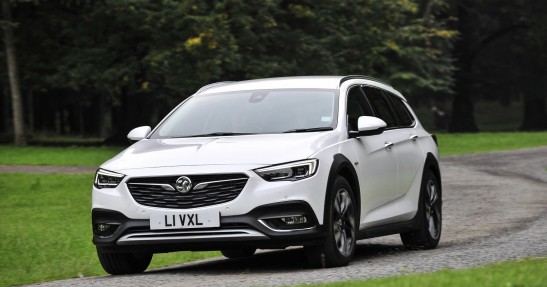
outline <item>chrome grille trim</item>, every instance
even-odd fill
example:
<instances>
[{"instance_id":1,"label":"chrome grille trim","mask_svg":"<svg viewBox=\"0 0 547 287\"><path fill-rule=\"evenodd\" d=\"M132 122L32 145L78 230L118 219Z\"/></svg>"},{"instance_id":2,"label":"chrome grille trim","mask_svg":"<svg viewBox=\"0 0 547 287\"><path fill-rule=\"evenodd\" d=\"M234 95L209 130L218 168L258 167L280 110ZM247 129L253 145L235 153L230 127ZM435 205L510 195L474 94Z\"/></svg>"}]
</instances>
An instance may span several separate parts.
<instances>
[{"instance_id":1,"label":"chrome grille trim","mask_svg":"<svg viewBox=\"0 0 547 287\"><path fill-rule=\"evenodd\" d=\"M195 185L193 189L196 190L204 189L206 187L210 184L220 183L234 181L242 180L246 180L248 178L238 178L234 179L222 180L215 181L203 182L196 185Z\"/></svg>"},{"instance_id":2,"label":"chrome grille trim","mask_svg":"<svg viewBox=\"0 0 547 287\"><path fill-rule=\"evenodd\" d=\"M145 232L133 233L122 236L117 242L118 245L129 245L140 244L150 242L180 242L202 240L211 241L209 240L235 238L262 239L269 238L265 235L257 231L249 229L223 229L225 230L193 231L156 232Z\"/></svg>"},{"instance_id":3,"label":"chrome grille trim","mask_svg":"<svg viewBox=\"0 0 547 287\"><path fill-rule=\"evenodd\" d=\"M175 191L175 188L171 187L173 186L168 184L164 184L146 183L128 183L128 187L130 184L132 187L135 186L157 186L163 188L164 190L171 191Z\"/></svg>"}]
</instances>

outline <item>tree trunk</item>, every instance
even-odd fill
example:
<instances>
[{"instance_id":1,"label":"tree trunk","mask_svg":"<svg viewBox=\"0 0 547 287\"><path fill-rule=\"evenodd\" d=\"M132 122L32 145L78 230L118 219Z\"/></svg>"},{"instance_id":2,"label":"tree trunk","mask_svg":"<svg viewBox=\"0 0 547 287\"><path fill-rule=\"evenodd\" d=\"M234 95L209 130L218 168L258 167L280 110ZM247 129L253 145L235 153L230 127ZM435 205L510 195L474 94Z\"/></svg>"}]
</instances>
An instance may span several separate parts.
<instances>
[{"instance_id":1,"label":"tree trunk","mask_svg":"<svg viewBox=\"0 0 547 287\"><path fill-rule=\"evenodd\" d=\"M474 82L472 65L473 59L473 37L476 29L473 16L469 10L472 5L472 0L462 0L458 8L458 14L459 18L458 25L458 29L460 33L460 37L456 43L457 58L456 63L458 70L455 77L456 83L456 93L453 100L451 116L451 122L449 128L449 132L478 132L479 130L476 124L474 114L474 104L472 100L473 91L470 85Z\"/></svg>"},{"instance_id":2,"label":"tree trunk","mask_svg":"<svg viewBox=\"0 0 547 287\"><path fill-rule=\"evenodd\" d=\"M424 0L426 1L421 1L420 10L420 12L421 18L426 19L431 15L432 10L434 3L434 1L432 0Z\"/></svg>"},{"instance_id":3,"label":"tree trunk","mask_svg":"<svg viewBox=\"0 0 547 287\"><path fill-rule=\"evenodd\" d=\"M524 108L523 121L520 130L526 131L530 131L547 130L547 120L546 103L546 99L542 97L530 96L524 96Z\"/></svg>"},{"instance_id":4,"label":"tree trunk","mask_svg":"<svg viewBox=\"0 0 547 287\"><path fill-rule=\"evenodd\" d=\"M449 129L449 132L453 133L464 132L478 132L479 130L476 124L474 116L474 104L471 99L467 94L455 94L452 105L452 117Z\"/></svg>"},{"instance_id":5,"label":"tree trunk","mask_svg":"<svg viewBox=\"0 0 547 287\"><path fill-rule=\"evenodd\" d=\"M112 124L112 111L111 102L109 99L109 94L103 90L98 96L98 108L99 112L98 121L99 126L98 133L99 137L104 138L111 136Z\"/></svg>"},{"instance_id":6,"label":"tree trunk","mask_svg":"<svg viewBox=\"0 0 547 287\"><path fill-rule=\"evenodd\" d=\"M114 134L106 139L105 138L104 144L109 145L127 145L129 142L127 138L127 133L134 127L130 124L132 115L130 107L133 102L130 102L129 97L129 89L124 86L121 88L120 99L120 105L114 108L111 114L112 116L112 123Z\"/></svg>"},{"instance_id":7,"label":"tree trunk","mask_svg":"<svg viewBox=\"0 0 547 287\"><path fill-rule=\"evenodd\" d=\"M4 41L6 52L6 58L10 89L11 90L14 130L14 145L26 145L26 138L24 126L23 107L18 75L13 32L13 25L11 15L11 8L9 0L2 0L2 7L3 17L5 22L4 27Z\"/></svg>"},{"instance_id":8,"label":"tree trunk","mask_svg":"<svg viewBox=\"0 0 547 287\"><path fill-rule=\"evenodd\" d=\"M4 89L2 89L2 103L1 107L0 112L2 115L2 122L0 132L0 134L6 134L4 135L11 134L12 125L11 122L10 110L9 107L10 103L9 98L9 89L8 89L4 87Z\"/></svg>"},{"instance_id":9,"label":"tree trunk","mask_svg":"<svg viewBox=\"0 0 547 287\"><path fill-rule=\"evenodd\" d=\"M27 132L31 135L33 134L35 127L34 105L34 91L30 90L27 95L27 116L28 124L26 128Z\"/></svg>"}]
</instances>

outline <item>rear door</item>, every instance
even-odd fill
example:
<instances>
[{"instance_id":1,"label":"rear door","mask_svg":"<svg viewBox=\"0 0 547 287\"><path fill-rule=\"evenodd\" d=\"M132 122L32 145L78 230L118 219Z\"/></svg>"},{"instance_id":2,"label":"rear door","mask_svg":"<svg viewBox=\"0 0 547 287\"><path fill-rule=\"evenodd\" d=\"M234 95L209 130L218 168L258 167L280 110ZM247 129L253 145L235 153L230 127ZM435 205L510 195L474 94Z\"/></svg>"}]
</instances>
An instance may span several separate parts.
<instances>
[{"instance_id":1,"label":"rear door","mask_svg":"<svg viewBox=\"0 0 547 287\"><path fill-rule=\"evenodd\" d=\"M414 128L416 121L412 116L402 99L388 92L384 92L391 103L394 111L399 123L398 128L398 132L393 136L393 140L396 147L397 157L397 165L398 183L397 190L399 195L405 194L410 188L420 169L421 165L420 157L422 153L420 145L418 143L418 136Z\"/></svg>"},{"instance_id":2,"label":"rear door","mask_svg":"<svg viewBox=\"0 0 547 287\"><path fill-rule=\"evenodd\" d=\"M392 138L394 142L395 149L398 159L398 182L397 195L400 196L404 195L410 188L421 166L420 161L421 149L417 140L418 136L414 129L415 121L402 99L397 96L385 91L383 92L391 103L394 111L398 119L398 127Z\"/></svg>"},{"instance_id":3,"label":"rear door","mask_svg":"<svg viewBox=\"0 0 547 287\"><path fill-rule=\"evenodd\" d=\"M387 127L384 133L389 136L392 146L393 151L396 155L397 161L397 172L396 183L397 187L389 195L389 201L394 200L404 195L409 189L417 172L420 148L416 141L415 134L413 130L414 121L410 122L408 118L404 116L405 120L403 122L403 116L399 114L406 108L399 98L378 88L366 86L364 89L366 96L372 107L376 116L387 122ZM397 99L390 99L394 97Z\"/></svg>"}]
</instances>

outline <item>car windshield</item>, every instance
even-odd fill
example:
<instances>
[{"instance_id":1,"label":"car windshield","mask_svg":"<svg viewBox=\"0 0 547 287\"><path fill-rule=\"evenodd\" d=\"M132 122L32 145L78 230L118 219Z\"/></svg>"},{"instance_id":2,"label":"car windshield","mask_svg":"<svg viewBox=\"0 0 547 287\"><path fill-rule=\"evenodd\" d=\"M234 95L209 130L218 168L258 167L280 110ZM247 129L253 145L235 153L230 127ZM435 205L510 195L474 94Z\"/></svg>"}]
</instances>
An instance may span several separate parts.
<instances>
[{"instance_id":1,"label":"car windshield","mask_svg":"<svg viewBox=\"0 0 547 287\"><path fill-rule=\"evenodd\" d=\"M327 130L331 130L336 127L337 105L337 90L313 89L297 89L285 90L257 90L210 94L193 96L170 115L152 135L151 138L167 138L232 135L278 133L309 132Z\"/></svg>"}]
</instances>

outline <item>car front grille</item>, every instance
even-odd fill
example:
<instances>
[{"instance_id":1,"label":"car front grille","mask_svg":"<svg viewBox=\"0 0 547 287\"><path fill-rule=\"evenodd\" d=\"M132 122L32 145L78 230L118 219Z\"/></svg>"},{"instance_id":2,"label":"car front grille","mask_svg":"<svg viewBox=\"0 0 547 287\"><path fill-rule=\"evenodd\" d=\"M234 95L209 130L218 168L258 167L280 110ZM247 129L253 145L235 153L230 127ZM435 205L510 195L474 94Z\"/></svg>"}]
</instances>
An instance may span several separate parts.
<instances>
[{"instance_id":1,"label":"car front grille","mask_svg":"<svg viewBox=\"0 0 547 287\"><path fill-rule=\"evenodd\" d=\"M243 189L248 180L248 176L244 174L210 174L206 175L186 175L192 182L193 188L184 194L176 190L175 183L180 176L132 178L126 182L127 186L133 198L140 204L148 206L165 208L184 209L208 206L229 202L237 197Z\"/></svg>"}]
</instances>

